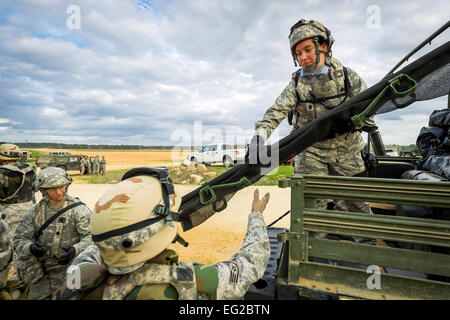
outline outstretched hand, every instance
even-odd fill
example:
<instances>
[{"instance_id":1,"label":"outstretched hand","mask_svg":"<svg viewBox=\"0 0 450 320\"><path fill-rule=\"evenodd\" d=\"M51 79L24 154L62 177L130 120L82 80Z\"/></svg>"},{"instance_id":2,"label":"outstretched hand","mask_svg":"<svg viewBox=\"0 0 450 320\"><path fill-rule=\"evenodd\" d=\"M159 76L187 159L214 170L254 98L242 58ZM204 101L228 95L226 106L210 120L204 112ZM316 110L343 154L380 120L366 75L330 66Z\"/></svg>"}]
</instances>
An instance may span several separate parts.
<instances>
[{"instance_id":1,"label":"outstretched hand","mask_svg":"<svg viewBox=\"0 0 450 320\"><path fill-rule=\"evenodd\" d=\"M260 200L259 197L259 191L257 188L254 193L254 197L252 205L252 212L256 212L263 213L263 212L265 209L270 197L270 193L266 193L264 197Z\"/></svg>"}]
</instances>

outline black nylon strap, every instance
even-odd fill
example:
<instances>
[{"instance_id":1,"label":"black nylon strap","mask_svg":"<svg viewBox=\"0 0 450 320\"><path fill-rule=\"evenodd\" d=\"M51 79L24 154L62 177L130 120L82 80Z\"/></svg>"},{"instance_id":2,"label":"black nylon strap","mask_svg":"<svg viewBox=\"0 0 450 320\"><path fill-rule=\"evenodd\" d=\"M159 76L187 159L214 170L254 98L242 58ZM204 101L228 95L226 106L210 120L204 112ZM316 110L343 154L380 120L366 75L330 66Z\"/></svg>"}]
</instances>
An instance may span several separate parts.
<instances>
[{"instance_id":1,"label":"black nylon strap","mask_svg":"<svg viewBox=\"0 0 450 320\"><path fill-rule=\"evenodd\" d=\"M56 213L42 225L39 229L35 234L35 239L38 240L38 239L42 233L43 230L57 218L65 212L75 207L80 205L84 205L84 203L80 202L76 202L62 209Z\"/></svg>"},{"instance_id":2,"label":"black nylon strap","mask_svg":"<svg viewBox=\"0 0 450 320\"><path fill-rule=\"evenodd\" d=\"M159 221L160 220L166 218L162 215L156 217L144 220L134 224L124 227L106 232L96 235L92 235L92 240L96 242L98 242L103 241L112 237L128 233L145 227L155 223Z\"/></svg>"},{"instance_id":3,"label":"black nylon strap","mask_svg":"<svg viewBox=\"0 0 450 320\"><path fill-rule=\"evenodd\" d=\"M96 235L92 235L92 240L96 242L103 241L112 237L128 233L137 230L141 229L157 222L162 219L167 217L164 215L159 215L153 218L147 219L131 225L117 229L109 231ZM177 213L173 212L170 212L173 221L178 221L179 217Z\"/></svg>"},{"instance_id":4,"label":"black nylon strap","mask_svg":"<svg viewBox=\"0 0 450 320\"><path fill-rule=\"evenodd\" d=\"M349 94L350 88L350 83L348 75L348 71L346 67L344 66L343 65L344 78L345 96L346 97L343 102L346 100Z\"/></svg>"}]
</instances>

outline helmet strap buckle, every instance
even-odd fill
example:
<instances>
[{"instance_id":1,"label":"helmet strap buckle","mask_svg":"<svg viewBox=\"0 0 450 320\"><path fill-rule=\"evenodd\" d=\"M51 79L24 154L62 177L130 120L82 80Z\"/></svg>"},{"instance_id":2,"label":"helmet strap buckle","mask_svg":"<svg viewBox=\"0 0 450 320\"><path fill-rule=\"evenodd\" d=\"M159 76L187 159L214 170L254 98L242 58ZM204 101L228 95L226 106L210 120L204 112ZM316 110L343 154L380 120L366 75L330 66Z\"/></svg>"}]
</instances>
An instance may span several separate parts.
<instances>
[{"instance_id":1,"label":"helmet strap buckle","mask_svg":"<svg viewBox=\"0 0 450 320\"><path fill-rule=\"evenodd\" d=\"M159 204L154 207L153 212L154 213L158 215L164 215L165 211L165 206L160 204Z\"/></svg>"},{"instance_id":2,"label":"helmet strap buckle","mask_svg":"<svg viewBox=\"0 0 450 320\"><path fill-rule=\"evenodd\" d=\"M184 240L179 234L177 234L175 240L174 238L173 242L177 242L181 244L182 246L187 247L188 247L189 243Z\"/></svg>"}]
</instances>

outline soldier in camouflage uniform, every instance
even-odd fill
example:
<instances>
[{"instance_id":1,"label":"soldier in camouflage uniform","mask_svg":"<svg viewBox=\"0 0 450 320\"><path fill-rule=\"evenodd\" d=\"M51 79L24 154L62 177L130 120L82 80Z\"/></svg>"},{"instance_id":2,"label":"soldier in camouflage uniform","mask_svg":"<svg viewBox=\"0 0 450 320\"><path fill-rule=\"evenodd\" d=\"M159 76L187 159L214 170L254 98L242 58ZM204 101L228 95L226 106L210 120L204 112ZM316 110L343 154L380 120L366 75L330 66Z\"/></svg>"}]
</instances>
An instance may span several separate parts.
<instances>
[{"instance_id":1,"label":"soldier in camouflage uniform","mask_svg":"<svg viewBox=\"0 0 450 320\"><path fill-rule=\"evenodd\" d=\"M77 254L81 252L92 243L89 227L91 212L78 198L73 198L67 194L67 190L72 181L69 175L61 168L50 167L40 171L33 186L34 191L41 191L43 197L39 203L35 205L28 211L19 225L14 236L14 247L18 256L17 269L21 278L30 285L28 299L51 299L56 289L64 283L67 266ZM47 221L48 225L43 227ZM50 220L53 216L55 220Z\"/></svg>"},{"instance_id":2,"label":"soldier in camouflage uniform","mask_svg":"<svg viewBox=\"0 0 450 320\"><path fill-rule=\"evenodd\" d=\"M93 160L93 174L98 175L100 170L100 161L98 156L96 156Z\"/></svg>"},{"instance_id":3,"label":"soldier in camouflage uniform","mask_svg":"<svg viewBox=\"0 0 450 320\"><path fill-rule=\"evenodd\" d=\"M13 249L11 236L8 230L7 222L0 218L0 300L10 300L10 293L6 290L9 272L13 258Z\"/></svg>"},{"instance_id":4,"label":"soldier in camouflage uniform","mask_svg":"<svg viewBox=\"0 0 450 320\"><path fill-rule=\"evenodd\" d=\"M84 175L86 171L86 163L85 158L82 154L80 157L80 171L81 175Z\"/></svg>"},{"instance_id":5,"label":"soldier in camouflage uniform","mask_svg":"<svg viewBox=\"0 0 450 320\"><path fill-rule=\"evenodd\" d=\"M13 269L14 262L13 239L6 221L6 215L2 212L0 207L0 280L0 300L25 300L27 296L27 290L28 288L25 283L18 278L14 268Z\"/></svg>"},{"instance_id":6,"label":"soldier in camouflage uniform","mask_svg":"<svg viewBox=\"0 0 450 320\"><path fill-rule=\"evenodd\" d=\"M9 229L13 235L19 223L22 219L25 213L32 207L34 199L33 196L32 185L36 176L36 168L27 163L19 163L18 161L21 155L21 151L19 147L13 144L5 143L0 143L0 204L6 217Z\"/></svg>"},{"instance_id":7,"label":"soldier in camouflage uniform","mask_svg":"<svg viewBox=\"0 0 450 320\"><path fill-rule=\"evenodd\" d=\"M85 157L86 161L87 173L90 174L92 173L92 165L90 160L87 156Z\"/></svg>"},{"instance_id":8,"label":"soldier in camouflage uniform","mask_svg":"<svg viewBox=\"0 0 450 320\"><path fill-rule=\"evenodd\" d=\"M105 175L106 169L106 160L104 156L102 156L102 158L100 166L100 171L102 175Z\"/></svg>"},{"instance_id":9,"label":"soldier in camouflage uniform","mask_svg":"<svg viewBox=\"0 0 450 320\"><path fill-rule=\"evenodd\" d=\"M17 145L6 143L0 143L0 206L2 210L1 217L11 237L14 233L18 225L27 211L31 208L35 201L32 185L35 179L36 173L36 168L27 163L20 163L19 160L22 154L20 149ZM2 295L4 299L22 299L26 293L27 287L25 282L21 281L14 267L17 259L17 255L13 254L13 259L10 263L9 267L5 268L3 275L7 277L4 280L4 290Z\"/></svg>"},{"instance_id":10,"label":"soldier in camouflage uniform","mask_svg":"<svg viewBox=\"0 0 450 320\"><path fill-rule=\"evenodd\" d=\"M182 200L176 195L169 179L161 179L167 176L167 168L156 168L165 171L161 176L148 175L141 171L134 175L124 175L125 179L103 194L95 205L95 212L91 221L92 236L95 244L89 247L76 258L68 270L68 283L57 293L57 298L63 299L74 298L115 300L128 299L147 300L151 299L166 300L207 299L240 299L246 292L250 285L262 277L270 255L270 245L264 220L262 214L269 199L269 193L260 200L256 189L248 222L247 232L242 248L227 261L214 264L202 264L195 262L178 262L176 252L168 248L171 243L177 241L186 244L177 234L178 224L175 211ZM71 282L71 272L79 277L79 290L75 288L76 281Z\"/></svg>"},{"instance_id":11,"label":"soldier in camouflage uniform","mask_svg":"<svg viewBox=\"0 0 450 320\"><path fill-rule=\"evenodd\" d=\"M250 156L255 153L282 121L291 111L293 115L292 123L294 130L303 126L341 104L348 99L358 94L367 88L365 83L355 71L342 65L338 60L331 57L331 48L334 41L329 30L319 22L311 20L307 21L302 19L292 27L289 37L291 51L295 64L299 63L301 67L297 72L293 73L291 81L278 97L273 105L266 111L263 119L255 123L255 134L249 147ZM365 166L361 153L365 144L361 134L357 129L330 139L318 141L297 156L294 169L295 173L322 175L355 176L367 176ZM354 202L346 202L345 210L371 213L368 203ZM328 200L322 199L316 203L316 208L326 208ZM373 118L366 121L365 126L374 126Z\"/></svg>"}]
</instances>

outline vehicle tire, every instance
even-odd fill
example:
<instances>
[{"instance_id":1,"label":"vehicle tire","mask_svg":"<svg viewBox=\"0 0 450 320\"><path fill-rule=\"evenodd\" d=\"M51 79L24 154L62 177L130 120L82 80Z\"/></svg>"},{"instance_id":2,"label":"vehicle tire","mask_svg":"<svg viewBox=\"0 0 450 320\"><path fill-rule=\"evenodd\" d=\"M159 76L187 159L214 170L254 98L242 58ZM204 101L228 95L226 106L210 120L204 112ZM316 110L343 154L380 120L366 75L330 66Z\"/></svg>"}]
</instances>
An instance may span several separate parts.
<instances>
[{"instance_id":1,"label":"vehicle tire","mask_svg":"<svg viewBox=\"0 0 450 320\"><path fill-rule=\"evenodd\" d=\"M224 167L226 167L227 168L232 166L233 165L233 161L229 156L225 156L223 159L223 163Z\"/></svg>"},{"instance_id":2,"label":"vehicle tire","mask_svg":"<svg viewBox=\"0 0 450 320\"><path fill-rule=\"evenodd\" d=\"M196 165L199 164L198 160L194 157L193 157L189 160L192 160L190 161Z\"/></svg>"}]
</instances>

